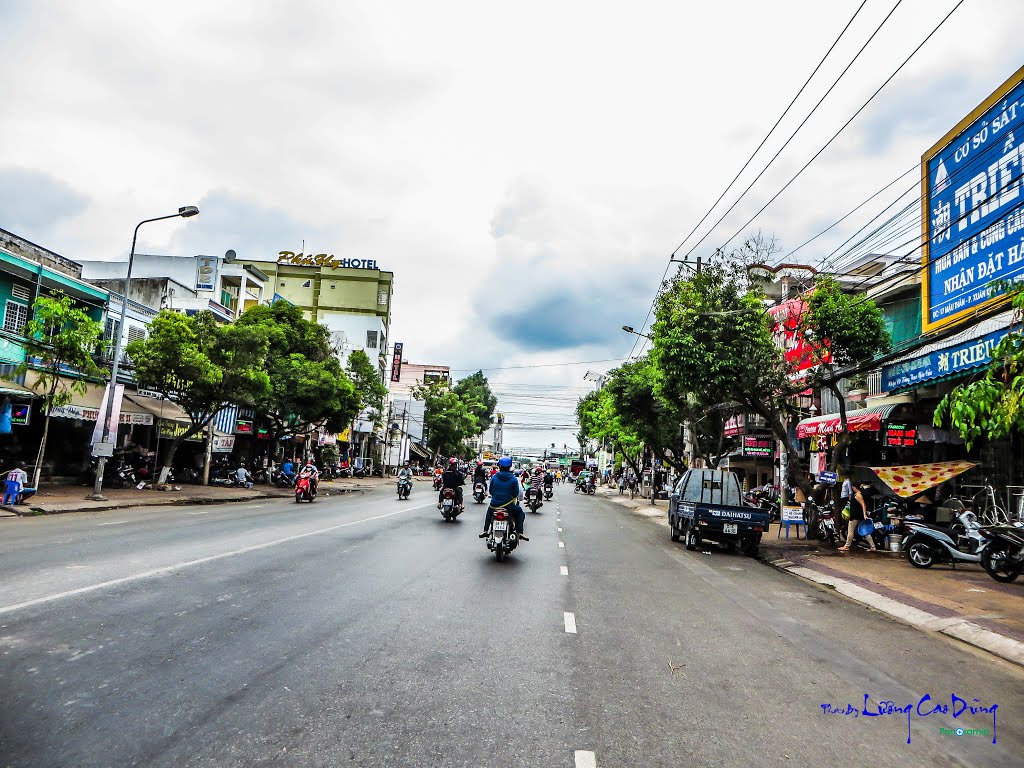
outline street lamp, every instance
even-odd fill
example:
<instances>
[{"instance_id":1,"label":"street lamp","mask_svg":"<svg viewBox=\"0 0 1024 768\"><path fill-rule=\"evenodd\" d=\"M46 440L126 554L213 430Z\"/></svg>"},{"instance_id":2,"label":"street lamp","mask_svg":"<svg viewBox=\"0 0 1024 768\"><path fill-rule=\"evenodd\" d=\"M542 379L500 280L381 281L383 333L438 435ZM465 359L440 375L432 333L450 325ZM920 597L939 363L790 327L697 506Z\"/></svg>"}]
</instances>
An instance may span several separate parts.
<instances>
[{"instance_id":1,"label":"street lamp","mask_svg":"<svg viewBox=\"0 0 1024 768\"><path fill-rule=\"evenodd\" d=\"M623 325L622 330L628 333L643 337L649 340L653 340L652 337L637 331L631 326Z\"/></svg>"},{"instance_id":2,"label":"street lamp","mask_svg":"<svg viewBox=\"0 0 1024 768\"><path fill-rule=\"evenodd\" d=\"M130 252L119 323L117 328L111 375L101 433L100 444L110 445L110 455L112 456L113 443L116 442L117 425L114 425L114 440L110 439L110 422L112 414L114 394L118 376L131 276L138 231L143 224L177 217L188 218L199 215L199 209L195 206L184 206L179 208L177 213L143 220L136 225ZM88 499L103 500L101 490L107 455L99 455L94 488ZM93 453L97 456L96 449L97 443L93 445ZM105 453L107 448L99 449Z\"/></svg>"}]
</instances>

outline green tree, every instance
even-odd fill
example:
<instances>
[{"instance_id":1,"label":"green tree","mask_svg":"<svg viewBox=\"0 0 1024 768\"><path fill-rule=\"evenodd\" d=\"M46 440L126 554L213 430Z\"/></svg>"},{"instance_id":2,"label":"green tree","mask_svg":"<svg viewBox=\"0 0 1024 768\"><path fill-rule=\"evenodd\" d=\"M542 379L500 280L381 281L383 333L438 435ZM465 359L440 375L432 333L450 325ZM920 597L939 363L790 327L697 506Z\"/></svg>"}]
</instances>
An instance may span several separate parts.
<instances>
[{"instance_id":1,"label":"green tree","mask_svg":"<svg viewBox=\"0 0 1024 768\"><path fill-rule=\"evenodd\" d=\"M33 316L24 329L26 355L36 361L22 363L17 370L23 375L29 368L34 368L38 375L31 387L43 395L44 429L37 453L32 482L33 486L38 487L48 438L52 409L68 404L75 393L84 394L87 390L86 380L69 375L68 368L83 376L95 376L101 373L93 357L102 336L102 326L77 305L72 298L60 292L54 292L52 296L38 296L33 303Z\"/></svg>"},{"instance_id":2,"label":"green tree","mask_svg":"<svg viewBox=\"0 0 1024 768\"><path fill-rule=\"evenodd\" d=\"M435 462L440 455L452 456L461 455L464 448L463 440L476 435L477 419L456 392L451 389L446 381L437 381L414 388L414 397L425 402L424 427L427 433L427 445L434 453Z\"/></svg>"},{"instance_id":3,"label":"green tree","mask_svg":"<svg viewBox=\"0 0 1024 768\"><path fill-rule=\"evenodd\" d=\"M935 410L934 425L939 426L949 423L959 431L969 451L979 440L999 440L1024 428L1024 335L1020 330L1024 312L1024 288L1016 287L1011 292L1012 306L1015 310L1012 329L991 352L989 365L981 379L959 386L946 395ZM995 290L1004 291L1007 286L999 285Z\"/></svg>"},{"instance_id":4,"label":"green tree","mask_svg":"<svg viewBox=\"0 0 1024 768\"><path fill-rule=\"evenodd\" d=\"M611 393L606 387L586 395L577 403L576 414L580 429L578 436L585 459L585 442L592 439L602 443L611 443L614 453L621 453L625 461L640 475L639 457L643 447L643 441L639 436L622 418L616 410Z\"/></svg>"},{"instance_id":5,"label":"green tree","mask_svg":"<svg viewBox=\"0 0 1024 768\"><path fill-rule=\"evenodd\" d=\"M699 402L701 409L719 408L761 415L792 458L797 456L796 446L786 426L796 415L793 397L807 388L826 387L835 390L836 367L864 362L888 348L889 339L876 306L862 297L845 296L833 281L823 279L808 300L808 309L800 327L815 346L818 367L797 373L773 339L773 320L764 308L764 294L755 286L748 286L735 268L712 266L697 274L670 282L659 298L654 329L654 361L660 370L660 393L671 402ZM806 493L811 493L804 473L798 472L795 460L790 466L791 475ZM838 450L832 462L840 460Z\"/></svg>"},{"instance_id":6,"label":"green tree","mask_svg":"<svg viewBox=\"0 0 1024 768\"><path fill-rule=\"evenodd\" d=\"M172 439L164 457L160 480L164 482L178 448L184 440L201 432L221 409L232 404L254 406L266 397L271 387L270 377L265 369L268 346L267 329L249 325L219 325L211 312L205 311L191 317L168 310L162 310L152 321L148 337L129 342L127 351L133 363L138 386L159 392L174 401L188 414L191 423L185 431Z\"/></svg>"},{"instance_id":7,"label":"green tree","mask_svg":"<svg viewBox=\"0 0 1024 768\"><path fill-rule=\"evenodd\" d=\"M270 441L274 446L278 437L290 433L307 433L316 425L333 432L340 432L350 425L361 405L356 387L343 370L331 346L329 329L322 325L305 319L300 309L280 300L271 305L256 306L245 311L238 319L236 326L264 334L267 340L267 351L264 365L270 381L270 387L255 398L256 410L270 421Z\"/></svg>"},{"instance_id":8,"label":"green tree","mask_svg":"<svg viewBox=\"0 0 1024 768\"><path fill-rule=\"evenodd\" d=\"M491 425L497 403L497 398L493 393L489 385L488 379L484 376L481 370L457 382L453 388L454 392L459 395L472 413L476 420L476 428L474 436L484 433Z\"/></svg>"}]
</instances>

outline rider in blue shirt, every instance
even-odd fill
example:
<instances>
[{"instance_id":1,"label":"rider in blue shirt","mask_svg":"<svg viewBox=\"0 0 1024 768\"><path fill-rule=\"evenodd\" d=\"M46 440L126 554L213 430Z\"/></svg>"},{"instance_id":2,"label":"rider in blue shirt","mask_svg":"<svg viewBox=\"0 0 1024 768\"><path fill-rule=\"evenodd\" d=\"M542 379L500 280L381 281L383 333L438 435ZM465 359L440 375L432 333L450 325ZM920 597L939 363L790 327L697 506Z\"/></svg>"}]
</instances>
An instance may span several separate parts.
<instances>
[{"instance_id":1,"label":"rider in blue shirt","mask_svg":"<svg viewBox=\"0 0 1024 768\"><path fill-rule=\"evenodd\" d=\"M529 538L524 535L523 530L525 519L525 512L517 502L524 497L524 492L518 480L511 471L512 461L510 457L501 457L498 461L499 472L491 478L489 493L491 498L485 517L484 533L480 534L480 538L485 538L488 534L495 509L505 509L514 513L516 521L516 531L520 539L529 542Z\"/></svg>"}]
</instances>

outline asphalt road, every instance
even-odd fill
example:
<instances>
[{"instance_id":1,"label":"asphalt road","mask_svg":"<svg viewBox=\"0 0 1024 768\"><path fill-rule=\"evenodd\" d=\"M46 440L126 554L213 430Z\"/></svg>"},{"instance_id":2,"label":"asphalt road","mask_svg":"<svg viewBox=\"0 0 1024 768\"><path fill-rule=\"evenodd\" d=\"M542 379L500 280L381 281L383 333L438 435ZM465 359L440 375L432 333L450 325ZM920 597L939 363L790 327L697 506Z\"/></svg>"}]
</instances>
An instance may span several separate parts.
<instances>
[{"instance_id":1,"label":"asphalt road","mask_svg":"<svg viewBox=\"0 0 1024 768\"><path fill-rule=\"evenodd\" d=\"M0 521L0 766L573 766L677 768L681 766L1019 766L1024 745L1022 672L1016 667L903 625L739 555L692 553L669 541L666 530L601 498L573 496L567 485L526 526L531 539L500 565L477 538L483 509L470 503L459 523L443 523L427 485L418 484L411 500L402 502L386 491L326 498L302 505L277 500L243 505L140 509ZM876 717L824 713L822 703L860 712L865 696L904 707L930 695L925 712L955 695L976 706L996 704L997 744L992 744L993 714L910 714L894 714ZM988 735L942 735L939 728L987 729Z\"/></svg>"}]
</instances>

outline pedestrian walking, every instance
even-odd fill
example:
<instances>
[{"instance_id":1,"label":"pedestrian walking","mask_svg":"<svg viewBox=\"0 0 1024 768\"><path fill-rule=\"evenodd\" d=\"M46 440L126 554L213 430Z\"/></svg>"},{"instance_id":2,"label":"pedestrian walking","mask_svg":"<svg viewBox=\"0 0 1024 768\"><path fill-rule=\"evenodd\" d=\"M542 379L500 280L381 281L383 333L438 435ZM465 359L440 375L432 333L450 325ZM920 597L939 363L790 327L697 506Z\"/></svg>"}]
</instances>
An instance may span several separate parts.
<instances>
[{"instance_id":1,"label":"pedestrian walking","mask_svg":"<svg viewBox=\"0 0 1024 768\"><path fill-rule=\"evenodd\" d=\"M840 497L842 514L846 514L845 510L849 509L847 538L844 546L839 547L837 551L849 551L855 539L858 525L866 518L867 511L865 500L859 488L855 486L850 478L848 470L843 470L841 474L843 481ZM870 551L876 552L874 539L871 535L866 537Z\"/></svg>"}]
</instances>

